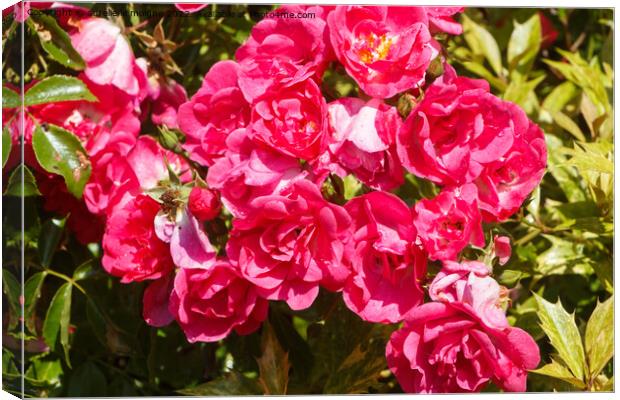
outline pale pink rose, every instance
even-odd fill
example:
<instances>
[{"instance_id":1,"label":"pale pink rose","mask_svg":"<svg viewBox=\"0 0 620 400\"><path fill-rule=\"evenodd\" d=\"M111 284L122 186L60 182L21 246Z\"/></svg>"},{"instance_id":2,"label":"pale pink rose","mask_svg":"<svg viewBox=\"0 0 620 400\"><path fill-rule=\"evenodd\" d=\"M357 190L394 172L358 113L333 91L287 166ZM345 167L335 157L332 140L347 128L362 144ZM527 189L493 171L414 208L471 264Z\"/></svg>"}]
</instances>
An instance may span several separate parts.
<instances>
[{"instance_id":1,"label":"pale pink rose","mask_svg":"<svg viewBox=\"0 0 620 400\"><path fill-rule=\"evenodd\" d=\"M251 211L250 202L257 197L279 193L295 181L305 177L297 159L274 151L257 144L248 138L244 130L240 129L234 132L227 138L226 142L228 149L225 157L220 158L208 171L207 180L209 187L219 190L221 194L222 203L236 218L244 218Z\"/></svg>"},{"instance_id":2,"label":"pale pink rose","mask_svg":"<svg viewBox=\"0 0 620 400\"><path fill-rule=\"evenodd\" d=\"M253 102L274 86L283 87L291 86L309 79L315 79L319 84L328 61L326 45L328 39L326 29L326 22L320 18L271 18L267 16L253 27L249 38L236 52L235 57L240 66L239 85L245 97L249 102ZM307 12L316 12L318 7L308 7L293 5L285 5L271 12L275 14Z\"/></svg>"},{"instance_id":3,"label":"pale pink rose","mask_svg":"<svg viewBox=\"0 0 620 400\"><path fill-rule=\"evenodd\" d=\"M129 44L121 32L121 28L108 20L101 18L91 17L76 21L74 30L70 32L71 41L73 46L86 62L86 68L84 72L87 78L98 85L111 85L131 96L137 97L145 88L146 80L145 73L137 63L131 48Z\"/></svg>"},{"instance_id":4,"label":"pale pink rose","mask_svg":"<svg viewBox=\"0 0 620 400\"><path fill-rule=\"evenodd\" d=\"M248 132L254 140L263 143L284 154L310 161L316 158L326 149L328 131L327 108L325 100L320 89L313 80L306 80L289 87L273 88L258 99L252 109L251 125Z\"/></svg>"},{"instance_id":5,"label":"pale pink rose","mask_svg":"<svg viewBox=\"0 0 620 400\"><path fill-rule=\"evenodd\" d=\"M456 259L457 254L470 243L478 247L484 247L485 242L482 227L482 219L476 202L477 196L476 188L472 183L459 188L443 191L433 199L424 199L415 204L415 214L414 223L424 247L432 260L449 260Z\"/></svg>"},{"instance_id":6,"label":"pale pink rose","mask_svg":"<svg viewBox=\"0 0 620 400\"><path fill-rule=\"evenodd\" d=\"M425 91L423 100L411 112L397 136L398 154L403 164L411 173L439 184L453 186L471 182L483 174L485 166L501 160L508 152L517 136L524 135L528 128L529 121L522 110L514 104L505 101L490 93L488 83L483 80L477 80L457 76L453 68L446 63L444 74L433 82Z\"/></svg>"},{"instance_id":7,"label":"pale pink rose","mask_svg":"<svg viewBox=\"0 0 620 400\"><path fill-rule=\"evenodd\" d=\"M436 52L431 45L431 38L428 28L428 19L423 7L347 6L339 6L327 16L331 43L338 59L344 66L348 74L353 77L363 91L371 97L388 98L412 88L417 87L424 81L425 72Z\"/></svg>"},{"instance_id":8,"label":"pale pink rose","mask_svg":"<svg viewBox=\"0 0 620 400\"><path fill-rule=\"evenodd\" d=\"M202 86L196 94L186 103L180 106L178 113L178 124L180 128L186 135L186 142L183 147L187 150L193 160L207 166L212 166L218 158L222 157L226 150L226 138L234 131L245 127L250 121L250 109L239 88L237 82L239 66L233 61L222 61L213 65L203 80Z\"/></svg>"},{"instance_id":9,"label":"pale pink rose","mask_svg":"<svg viewBox=\"0 0 620 400\"><path fill-rule=\"evenodd\" d=\"M154 220L160 208L159 204L149 196L139 195L125 203L122 207L114 210L108 218L102 244L104 253L102 263L107 272L121 278L121 282L126 283L151 279L159 279L173 270L173 263L168 245L157 237L154 227Z\"/></svg>"},{"instance_id":10,"label":"pale pink rose","mask_svg":"<svg viewBox=\"0 0 620 400\"><path fill-rule=\"evenodd\" d=\"M444 32L454 35L460 35L463 31L462 26L453 19L454 14L460 13L464 11L465 7L425 7L429 22L429 26L431 33Z\"/></svg>"},{"instance_id":11,"label":"pale pink rose","mask_svg":"<svg viewBox=\"0 0 620 400\"><path fill-rule=\"evenodd\" d=\"M484 220L488 222L500 222L506 220L518 210L529 195L540 183L545 172L547 161L547 150L543 131L537 125L527 120L524 111L515 106L514 114L526 119L525 124L527 128L523 127L515 137L511 146L501 159L487 165L480 175L474 182L478 189L478 202Z\"/></svg>"},{"instance_id":12,"label":"pale pink rose","mask_svg":"<svg viewBox=\"0 0 620 400\"><path fill-rule=\"evenodd\" d=\"M168 309L168 305L171 293L173 288L174 274L169 274L161 278L151 282L146 288L143 295L143 318L147 324L157 327L162 327L171 323L175 319Z\"/></svg>"},{"instance_id":13,"label":"pale pink rose","mask_svg":"<svg viewBox=\"0 0 620 400\"><path fill-rule=\"evenodd\" d=\"M351 173L368 186L378 190L390 190L399 186L404 182L403 169L396 153L395 135L402 125L402 121L395 108L387 105L379 99L372 99L367 102L357 98L343 98L328 104L330 132L330 141L327 158L329 163L337 165L325 165L320 160L318 169L326 168L341 176Z\"/></svg>"},{"instance_id":14,"label":"pale pink rose","mask_svg":"<svg viewBox=\"0 0 620 400\"><path fill-rule=\"evenodd\" d=\"M281 194L259 197L253 200L251 204L254 212L245 219L236 219L226 249L232 263L240 268L242 275L257 286L260 295L271 300L285 300L293 310L305 309L310 306L318 294L320 284L330 290L340 290L350 270L343 264L344 248L350 236L350 217L344 208L327 202L314 184L306 180L299 180Z\"/></svg>"},{"instance_id":15,"label":"pale pink rose","mask_svg":"<svg viewBox=\"0 0 620 400\"><path fill-rule=\"evenodd\" d=\"M498 257L500 265L506 264L510 258L511 254L510 238L506 236L502 236L496 235L494 238L494 254Z\"/></svg>"},{"instance_id":16,"label":"pale pink rose","mask_svg":"<svg viewBox=\"0 0 620 400\"><path fill-rule=\"evenodd\" d=\"M170 252L175 265L181 268L192 268L209 269L213 267L216 256L216 251L209 241L207 236L197 219L186 209L177 213L175 226L170 239Z\"/></svg>"},{"instance_id":17,"label":"pale pink rose","mask_svg":"<svg viewBox=\"0 0 620 400\"><path fill-rule=\"evenodd\" d=\"M410 310L424 302L424 292L421 285L426 271L426 256L415 242L416 234L411 211L405 203L393 194L382 192L372 192L351 200L344 206L352 220L352 239L346 253L346 257L352 272L347 281L343 291L343 298L348 307L366 321L384 323L393 323L401 321Z\"/></svg>"},{"instance_id":18,"label":"pale pink rose","mask_svg":"<svg viewBox=\"0 0 620 400\"><path fill-rule=\"evenodd\" d=\"M223 260L217 262L211 270L199 269L181 269L177 272L174 282L174 288L170 297L169 308L190 342L213 342L223 339L233 330L242 335L249 334L256 330L267 317L268 309L268 302L258 296L255 287L249 282L241 277L237 269L228 262Z\"/></svg>"}]
</instances>

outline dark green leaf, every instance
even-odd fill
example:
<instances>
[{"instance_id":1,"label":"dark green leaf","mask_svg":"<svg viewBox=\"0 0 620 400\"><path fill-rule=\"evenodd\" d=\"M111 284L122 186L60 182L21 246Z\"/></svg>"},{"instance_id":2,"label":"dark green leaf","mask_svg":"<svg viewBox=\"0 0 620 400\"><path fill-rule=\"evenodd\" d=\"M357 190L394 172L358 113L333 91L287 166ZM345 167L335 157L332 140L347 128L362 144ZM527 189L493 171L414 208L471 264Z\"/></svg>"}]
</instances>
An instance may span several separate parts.
<instances>
[{"instance_id":1,"label":"dark green leaf","mask_svg":"<svg viewBox=\"0 0 620 400\"><path fill-rule=\"evenodd\" d=\"M3 127L2 134L2 167L4 168L9 157L12 147L12 140L11 135L9 131L9 126L10 122Z\"/></svg>"},{"instance_id":2,"label":"dark green leaf","mask_svg":"<svg viewBox=\"0 0 620 400\"><path fill-rule=\"evenodd\" d=\"M81 56L73 47L69 35L59 26L54 17L40 13L33 13L27 20L28 25L39 37L41 45L45 51L49 54L52 59L67 67L77 70L81 70L85 68L85 63Z\"/></svg>"},{"instance_id":3,"label":"dark green leaf","mask_svg":"<svg viewBox=\"0 0 620 400\"><path fill-rule=\"evenodd\" d=\"M91 166L86 152L76 136L64 129L51 124L43 126L37 126L34 133L32 141L34 151L37 159L43 168L49 172L61 175L64 178L68 191L77 198L81 198L85 184L87 183L91 173Z\"/></svg>"},{"instance_id":4,"label":"dark green leaf","mask_svg":"<svg viewBox=\"0 0 620 400\"><path fill-rule=\"evenodd\" d=\"M2 270L2 275L3 291L7 297L9 302L9 305L16 318L21 314L21 308L19 300L21 295L21 285L12 273L8 269L4 268Z\"/></svg>"},{"instance_id":5,"label":"dark green leaf","mask_svg":"<svg viewBox=\"0 0 620 400\"><path fill-rule=\"evenodd\" d=\"M3 194L17 197L40 196L41 194L38 189L36 179L30 170L23 164L19 164L13 171L10 176L8 181L6 190ZM23 178L23 184L21 183Z\"/></svg>"},{"instance_id":6,"label":"dark green leaf","mask_svg":"<svg viewBox=\"0 0 620 400\"><path fill-rule=\"evenodd\" d=\"M585 336L585 349L589 367L590 374L590 378L595 378L614 355L614 335L613 312L613 304L614 296L612 296L604 302L597 305L590 318L587 324Z\"/></svg>"},{"instance_id":7,"label":"dark green leaf","mask_svg":"<svg viewBox=\"0 0 620 400\"><path fill-rule=\"evenodd\" d=\"M75 368L75 369L69 380L68 391L68 397L105 397L107 393L107 384L106 377L97 365L92 362L87 362Z\"/></svg>"},{"instance_id":8,"label":"dark green leaf","mask_svg":"<svg viewBox=\"0 0 620 400\"><path fill-rule=\"evenodd\" d=\"M189 396L217 396L222 395L226 396L237 395L255 395L264 394L259 384L256 379L251 379L244 376L238 372L234 371L233 372L223 375L207 383L194 387L179 390L178 393Z\"/></svg>"},{"instance_id":9,"label":"dark green leaf","mask_svg":"<svg viewBox=\"0 0 620 400\"><path fill-rule=\"evenodd\" d=\"M269 323L265 321L262 328L263 331L261 345L262 352L261 357L257 359L259 370L259 376L258 380L266 395L283 395L287 393L290 366L288 359L288 355L281 346L273 329Z\"/></svg>"},{"instance_id":10,"label":"dark green leaf","mask_svg":"<svg viewBox=\"0 0 620 400\"><path fill-rule=\"evenodd\" d=\"M96 265L94 260L88 260L80 265L76 268L73 274L73 279L76 281L84 280L98 273L99 272Z\"/></svg>"},{"instance_id":11,"label":"dark green leaf","mask_svg":"<svg viewBox=\"0 0 620 400\"><path fill-rule=\"evenodd\" d=\"M38 242L38 248L41 265L45 267L49 267L51 263L54 253L60 242L65 225L66 219L52 219L45 222L42 227Z\"/></svg>"},{"instance_id":12,"label":"dark green leaf","mask_svg":"<svg viewBox=\"0 0 620 400\"><path fill-rule=\"evenodd\" d=\"M43 327L43 337L47 345L53 350L56 346L56 341L60 332L61 343L65 351L66 362L69 364L68 350L69 328L71 308L72 285L69 283L64 283L58 290L54 296L47 312Z\"/></svg>"},{"instance_id":13,"label":"dark green leaf","mask_svg":"<svg viewBox=\"0 0 620 400\"><path fill-rule=\"evenodd\" d=\"M31 332L36 332L35 322L33 314L38 300L41 294L41 288L47 274L45 271L33 274L25 283L24 288L24 294L25 300L24 304L25 320L26 325Z\"/></svg>"},{"instance_id":14,"label":"dark green leaf","mask_svg":"<svg viewBox=\"0 0 620 400\"><path fill-rule=\"evenodd\" d=\"M80 79L74 77L62 75L56 75L47 77L38 82L25 93L24 100L25 106L29 106L55 102L84 100L93 102L98 100Z\"/></svg>"},{"instance_id":15,"label":"dark green leaf","mask_svg":"<svg viewBox=\"0 0 620 400\"><path fill-rule=\"evenodd\" d=\"M11 89L3 85L2 90L2 108L16 108L21 107L22 103L21 97L18 93Z\"/></svg>"}]
</instances>

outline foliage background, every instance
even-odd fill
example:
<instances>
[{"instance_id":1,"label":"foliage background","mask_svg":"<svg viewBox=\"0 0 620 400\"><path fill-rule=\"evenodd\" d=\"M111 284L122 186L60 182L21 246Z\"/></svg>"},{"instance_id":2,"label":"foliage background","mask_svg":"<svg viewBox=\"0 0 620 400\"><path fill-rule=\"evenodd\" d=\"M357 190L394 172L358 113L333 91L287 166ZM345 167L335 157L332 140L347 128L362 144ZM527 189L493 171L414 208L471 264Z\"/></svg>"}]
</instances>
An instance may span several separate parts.
<instances>
[{"instance_id":1,"label":"foliage background","mask_svg":"<svg viewBox=\"0 0 620 400\"><path fill-rule=\"evenodd\" d=\"M64 218L44 212L34 181L25 169L26 186L21 188L18 171L3 171L3 390L20 393L19 316L20 247L25 246L25 394L29 396L100 396L341 393L396 393L402 391L384 362L385 342L396 326L364 323L344 306L338 295L323 292L310 309L294 313L284 304L271 302L269 322L261 331L243 338L234 334L219 343L188 344L176 323L160 329L148 327L141 317L143 284L122 285L100 268L100 245L81 246L64 227ZM518 104L544 129L549 152L548 173L519 213L503 225L485 226L485 232L509 235L514 253L509 263L494 270L495 279L510 289L509 321L531 333L540 346L542 359L539 371L529 374L528 391L613 390L613 262L613 63L613 11L609 9L469 9L459 17L465 31L460 37L439 37L450 60L460 74L488 79L495 94ZM258 19L257 13L271 10L273 6L210 5L212 11L243 13L244 18L179 17L172 5L122 4L92 4L92 10L146 9L169 14L165 18L109 17L124 28L137 57L146 56L154 67L183 84L190 96L201 86L202 77L216 61L231 58ZM72 52L54 53L26 23L24 83L56 74L77 74L63 64ZM19 63L20 45L19 24L8 17L3 24L3 83L20 84ZM322 86L328 100L358 93L355 84L337 67L328 73ZM437 193L432 184L408 175L406 184L396 193L410 203ZM540 24L542 13L558 34L553 44L544 43L549 29ZM22 189L25 196L25 224L22 238L19 214ZM159 130L145 122L141 132L157 136ZM52 41L62 41L62 34L54 29ZM8 145L3 131L3 160Z\"/></svg>"}]
</instances>

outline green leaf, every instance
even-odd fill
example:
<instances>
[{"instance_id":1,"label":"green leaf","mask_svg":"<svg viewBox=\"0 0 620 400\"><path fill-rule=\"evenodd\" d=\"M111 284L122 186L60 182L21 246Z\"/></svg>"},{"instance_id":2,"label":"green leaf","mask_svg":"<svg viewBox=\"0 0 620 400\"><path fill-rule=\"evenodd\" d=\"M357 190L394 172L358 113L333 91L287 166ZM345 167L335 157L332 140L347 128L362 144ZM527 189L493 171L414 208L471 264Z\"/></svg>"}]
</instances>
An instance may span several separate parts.
<instances>
[{"instance_id":1,"label":"green leaf","mask_svg":"<svg viewBox=\"0 0 620 400\"><path fill-rule=\"evenodd\" d=\"M59 26L54 17L40 13L33 13L26 21L30 29L38 35L42 47L49 55L52 59L67 67L77 70L83 70L86 65L80 54L76 51L72 45L69 35Z\"/></svg>"},{"instance_id":2,"label":"green leaf","mask_svg":"<svg viewBox=\"0 0 620 400\"><path fill-rule=\"evenodd\" d=\"M24 102L25 106L29 106L55 102L84 100L92 102L97 101L97 99L80 79L74 77L62 75L53 75L45 78L38 82L27 91L24 96Z\"/></svg>"},{"instance_id":3,"label":"green leaf","mask_svg":"<svg viewBox=\"0 0 620 400\"><path fill-rule=\"evenodd\" d=\"M75 369L69 380L68 389L68 397L105 397L107 393L107 383L104 373L92 362L88 361Z\"/></svg>"},{"instance_id":4,"label":"green leaf","mask_svg":"<svg viewBox=\"0 0 620 400\"><path fill-rule=\"evenodd\" d=\"M544 134L548 149L548 170L557 182L570 203L586 201L587 197L586 192L580 184L581 177L574 169L565 165L566 161L566 156L560 152L566 147L563 147L562 142L558 137L548 134Z\"/></svg>"},{"instance_id":5,"label":"green leaf","mask_svg":"<svg viewBox=\"0 0 620 400\"><path fill-rule=\"evenodd\" d=\"M3 127L2 134L2 167L4 168L9 158L12 147L12 140L11 135L9 131L9 126L10 122Z\"/></svg>"},{"instance_id":6,"label":"green leaf","mask_svg":"<svg viewBox=\"0 0 620 400\"><path fill-rule=\"evenodd\" d=\"M559 111L546 110L549 111L554 122L560 127L571 134L578 140L583 141L587 141L583 133L577 124L569 117L565 114Z\"/></svg>"},{"instance_id":7,"label":"green leaf","mask_svg":"<svg viewBox=\"0 0 620 400\"><path fill-rule=\"evenodd\" d=\"M259 384L256 379L247 378L237 371L232 372L221 376L207 383L192 387L179 390L178 393L189 396L216 396L223 395L227 396L236 395L257 395L264 394Z\"/></svg>"},{"instance_id":8,"label":"green leaf","mask_svg":"<svg viewBox=\"0 0 620 400\"><path fill-rule=\"evenodd\" d=\"M32 141L34 151L37 159L43 168L49 172L61 175L64 178L68 191L77 198L81 198L85 184L87 183L91 173L91 165L86 152L77 137L67 130L51 124L36 126Z\"/></svg>"},{"instance_id":9,"label":"green leaf","mask_svg":"<svg viewBox=\"0 0 620 400\"><path fill-rule=\"evenodd\" d=\"M281 346L274 331L269 322L264 322L262 328L263 332L262 335L261 346L262 352L261 357L256 360L259 368L259 376L258 381L262 387L266 395L282 395L286 394L288 385L290 364L289 365L288 355Z\"/></svg>"},{"instance_id":10,"label":"green leaf","mask_svg":"<svg viewBox=\"0 0 620 400\"><path fill-rule=\"evenodd\" d=\"M2 108L16 108L21 107L22 104L21 97L18 93L11 89L3 85L2 90Z\"/></svg>"},{"instance_id":11,"label":"green leaf","mask_svg":"<svg viewBox=\"0 0 620 400\"><path fill-rule=\"evenodd\" d=\"M525 23L521 24L514 20L514 28L509 41L507 51L507 57L510 71L517 69L523 73L528 71L540 48L541 40L541 26L539 14L535 13L532 17L528 19Z\"/></svg>"},{"instance_id":12,"label":"green leaf","mask_svg":"<svg viewBox=\"0 0 620 400\"><path fill-rule=\"evenodd\" d=\"M583 143L575 144L573 155L567 162L568 165L572 165L578 168L581 173L588 171L613 175L614 171L613 156L613 148L611 144L607 142L602 141L595 143Z\"/></svg>"},{"instance_id":13,"label":"green leaf","mask_svg":"<svg viewBox=\"0 0 620 400\"><path fill-rule=\"evenodd\" d=\"M36 332L35 320L33 315L38 301L41 295L41 288L47 274L47 272L44 271L33 274L25 283L24 288L24 297L25 299L24 304L25 324L32 333Z\"/></svg>"},{"instance_id":14,"label":"green leaf","mask_svg":"<svg viewBox=\"0 0 620 400\"><path fill-rule=\"evenodd\" d=\"M38 357L30 359L31 363L26 373L25 377L31 384L43 386L50 386L54 387L60 385L63 372L61 361L57 358L52 358L48 357Z\"/></svg>"},{"instance_id":15,"label":"green leaf","mask_svg":"<svg viewBox=\"0 0 620 400\"><path fill-rule=\"evenodd\" d=\"M550 112L556 112L560 111L572 100L579 94L579 89L575 85L575 84L569 81L565 81L559 85L555 86L551 92L547 96L544 100L542 104L542 108Z\"/></svg>"},{"instance_id":16,"label":"green leaf","mask_svg":"<svg viewBox=\"0 0 620 400\"><path fill-rule=\"evenodd\" d=\"M463 34L466 41L471 49L474 53L483 55L487 60L494 71L498 76L502 76L502 68L501 55L499 47L492 34L469 18L467 15L463 14L462 16Z\"/></svg>"},{"instance_id":17,"label":"green leaf","mask_svg":"<svg viewBox=\"0 0 620 400\"><path fill-rule=\"evenodd\" d=\"M575 274L590 274L593 272L587 259L584 255L584 245L573 241L566 240L554 235L541 235L551 242L551 247L537 256L537 266L536 271L543 275L564 274L572 273Z\"/></svg>"},{"instance_id":18,"label":"green leaf","mask_svg":"<svg viewBox=\"0 0 620 400\"><path fill-rule=\"evenodd\" d=\"M71 308L72 286L70 283L64 283L58 290L54 296L48 309L43 326L43 337L47 345L54 351L59 332L60 332L60 340L65 352L65 359L70 366L70 361L68 356L69 342L69 328Z\"/></svg>"},{"instance_id":19,"label":"green leaf","mask_svg":"<svg viewBox=\"0 0 620 400\"><path fill-rule=\"evenodd\" d=\"M7 184L7 188L4 193L6 195L15 196L17 197L40 196L41 194L38 189L36 179L30 170L23 164L19 164L17 168L14 169L10 176ZM23 186L22 183L22 175L23 177Z\"/></svg>"},{"instance_id":20,"label":"green leaf","mask_svg":"<svg viewBox=\"0 0 620 400\"><path fill-rule=\"evenodd\" d=\"M503 95L503 99L514 103L524 108L529 96L530 96L536 87L547 77L543 75L530 81L525 82L520 79L516 79L511 82L506 89Z\"/></svg>"},{"instance_id":21,"label":"green leaf","mask_svg":"<svg viewBox=\"0 0 620 400\"><path fill-rule=\"evenodd\" d=\"M543 298L534 293L535 298L539 308L539 317L541 322L541 326L561 359L576 378L583 382L587 368L584 350L580 334L574 320L574 316L567 313L562 306L560 301L554 304L547 301Z\"/></svg>"},{"instance_id":22,"label":"green leaf","mask_svg":"<svg viewBox=\"0 0 620 400\"><path fill-rule=\"evenodd\" d=\"M604 302L598 304L590 317L586 327L585 340L585 349L589 367L589 374L590 378L596 377L614 355L614 335L613 312L613 304L614 296L612 296Z\"/></svg>"},{"instance_id":23,"label":"green leaf","mask_svg":"<svg viewBox=\"0 0 620 400\"><path fill-rule=\"evenodd\" d=\"M76 268L73 274L73 279L76 281L84 280L98 273L98 269L96 267L94 260L91 259L83 263Z\"/></svg>"},{"instance_id":24,"label":"green leaf","mask_svg":"<svg viewBox=\"0 0 620 400\"><path fill-rule=\"evenodd\" d=\"M60 242L65 225L66 219L52 219L45 222L42 227L38 242L38 249L41 265L47 268L50 266L54 253Z\"/></svg>"},{"instance_id":25,"label":"green leaf","mask_svg":"<svg viewBox=\"0 0 620 400\"><path fill-rule=\"evenodd\" d=\"M8 299L10 309L14 314L16 318L21 314L21 308L19 300L21 295L21 285L12 273L8 269L4 268L2 270L2 277L3 291Z\"/></svg>"},{"instance_id":26,"label":"green leaf","mask_svg":"<svg viewBox=\"0 0 620 400\"><path fill-rule=\"evenodd\" d=\"M571 372L564 366L557 361L553 360L551 363L547 364L540 368L535 370L529 371L531 372L559 379L569 383L579 389L585 389L586 386L582 380L575 378Z\"/></svg>"}]
</instances>

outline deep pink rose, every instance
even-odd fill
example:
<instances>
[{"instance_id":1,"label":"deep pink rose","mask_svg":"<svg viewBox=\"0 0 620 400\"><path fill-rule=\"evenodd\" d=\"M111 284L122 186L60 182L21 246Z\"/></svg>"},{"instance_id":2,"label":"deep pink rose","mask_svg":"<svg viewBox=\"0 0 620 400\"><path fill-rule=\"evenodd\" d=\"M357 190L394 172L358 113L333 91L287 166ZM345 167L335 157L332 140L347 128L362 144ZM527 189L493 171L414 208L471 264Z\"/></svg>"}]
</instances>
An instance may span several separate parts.
<instances>
[{"instance_id":1,"label":"deep pink rose","mask_svg":"<svg viewBox=\"0 0 620 400\"><path fill-rule=\"evenodd\" d=\"M188 151L192 159L207 166L213 165L216 160L224 155L226 148L226 139L233 131L245 127L250 121L250 108L243 96L237 84L237 80L239 67L234 61L222 61L213 65L203 80L202 86L190 101L180 106L178 113L178 123L180 128L186 135L186 142L183 147Z\"/></svg>"},{"instance_id":2,"label":"deep pink rose","mask_svg":"<svg viewBox=\"0 0 620 400\"><path fill-rule=\"evenodd\" d=\"M163 82L153 79L149 81L151 90L150 99L152 101L151 118L152 122L157 125L164 125L172 129L178 129L177 113L180 106L188 101L186 90L182 85L171 79L165 80Z\"/></svg>"},{"instance_id":3,"label":"deep pink rose","mask_svg":"<svg viewBox=\"0 0 620 400\"><path fill-rule=\"evenodd\" d=\"M489 164L502 160L512 145L515 137L525 135L528 129L529 122L524 112L514 104L503 100L490 93L488 83L483 80L477 80L457 76L453 68L446 64L444 75L434 81L426 90L423 99L410 114L397 136L398 154L404 166L412 173L441 185L459 185L473 181L483 173L483 169Z\"/></svg>"},{"instance_id":4,"label":"deep pink rose","mask_svg":"<svg viewBox=\"0 0 620 400\"><path fill-rule=\"evenodd\" d=\"M174 282L174 288L170 297L169 308L190 342L213 342L223 339L233 330L242 335L249 334L256 330L267 317L268 309L268 302L258 296L255 288L252 284L241 277L237 269L228 262L223 260L217 262L211 270L197 269L181 269L177 272Z\"/></svg>"},{"instance_id":5,"label":"deep pink rose","mask_svg":"<svg viewBox=\"0 0 620 400\"><path fill-rule=\"evenodd\" d=\"M454 35L460 35L463 31L462 26L453 19L454 14L460 13L464 11L464 7L425 7L429 22L429 25L431 33L444 32Z\"/></svg>"},{"instance_id":6,"label":"deep pink rose","mask_svg":"<svg viewBox=\"0 0 620 400\"><path fill-rule=\"evenodd\" d=\"M162 327L167 325L175 319L168 309L168 305L171 293L173 288L174 274L169 274L161 278L151 282L146 288L143 295L143 317L147 324L157 327Z\"/></svg>"},{"instance_id":7,"label":"deep pink rose","mask_svg":"<svg viewBox=\"0 0 620 400\"><path fill-rule=\"evenodd\" d=\"M498 257L500 265L506 264L510 258L511 254L510 238L506 236L502 236L496 235L494 238L494 254Z\"/></svg>"},{"instance_id":8,"label":"deep pink rose","mask_svg":"<svg viewBox=\"0 0 620 400\"><path fill-rule=\"evenodd\" d=\"M501 159L486 165L481 174L474 182L478 188L478 202L484 221L495 222L504 221L516 212L521 206L529 194L538 186L546 170L547 158L547 150L543 132L535 123L525 120L526 126L515 137L512 145ZM526 118L525 113L515 105L514 115L520 115L520 118Z\"/></svg>"},{"instance_id":9,"label":"deep pink rose","mask_svg":"<svg viewBox=\"0 0 620 400\"><path fill-rule=\"evenodd\" d=\"M493 279L485 275L486 266L473 263L445 263L444 268L434 281L429 291L434 301L419 306L410 313L404 326L393 334L386 348L386 354L388 365L397 378L404 391L414 393L451 393L480 391L490 380L504 390L521 392L526 390L527 370L535 368L540 361L539 350L535 342L525 331L510 326L503 312L499 307L499 287Z\"/></svg>"},{"instance_id":10,"label":"deep pink rose","mask_svg":"<svg viewBox=\"0 0 620 400\"><path fill-rule=\"evenodd\" d=\"M379 99L372 99L366 103L362 100L357 98L343 98L328 104L330 131L330 142L327 156L330 163L336 165L326 167L341 176L351 173L367 185L377 190L390 190L401 185L404 180L402 166L396 152L395 136L403 123L395 108L387 105Z\"/></svg>"},{"instance_id":11,"label":"deep pink rose","mask_svg":"<svg viewBox=\"0 0 620 400\"><path fill-rule=\"evenodd\" d=\"M98 85L111 85L131 96L139 96L146 88L146 76L145 72L136 61L130 45L121 33L121 28L108 20L101 18L92 17L79 20L75 22L76 29L70 32L71 41L73 46L86 62L86 68L84 72L87 78Z\"/></svg>"},{"instance_id":12,"label":"deep pink rose","mask_svg":"<svg viewBox=\"0 0 620 400\"><path fill-rule=\"evenodd\" d=\"M173 269L173 264L168 245L157 237L154 227L154 219L160 209L160 205L147 195L139 195L124 204L122 208L116 209L108 218L103 239L103 248L104 252L102 264L109 274L120 277L123 283L161 278Z\"/></svg>"},{"instance_id":13,"label":"deep pink rose","mask_svg":"<svg viewBox=\"0 0 620 400\"><path fill-rule=\"evenodd\" d=\"M422 7L337 6L327 17L330 34L331 43L338 59L344 66L348 74L355 79L363 91L371 97L386 98L420 85L423 81L425 72L436 52L431 46L431 37L427 26L428 22L426 13Z\"/></svg>"},{"instance_id":14,"label":"deep pink rose","mask_svg":"<svg viewBox=\"0 0 620 400\"><path fill-rule=\"evenodd\" d=\"M411 211L405 203L393 194L382 192L372 192L350 200L345 206L352 220L352 239L347 250L347 260L353 272L347 281L343 291L343 298L348 307L366 321L384 323L393 323L401 321L410 310L423 302L424 292L421 285L426 271L426 256L415 242L416 234Z\"/></svg>"},{"instance_id":15,"label":"deep pink rose","mask_svg":"<svg viewBox=\"0 0 620 400\"><path fill-rule=\"evenodd\" d=\"M325 100L320 89L313 80L307 80L289 87L273 88L258 100L253 107L250 131L250 136L254 139L267 145L284 154L310 161L316 158L326 149L328 130L327 108Z\"/></svg>"},{"instance_id":16,"label":"deep pink rose","mask_svg":"<svg viewBox=\"0 0 620 400\"><path fill-rule=\"evenodd\" d=\"M444 261L442 269L436 276L429 287L429 295L432 301L455 302L461 302L469 304L475 311L477 316L483 320L486 325L501 328L507 327L508 323L501 305L505 302L504 296L506 292L502 291L498 283L489 276L490 268L480 261L463 261L459 263L452 261Z\"/></svg>"},{"instance_id":17,"label":"deep pink rose","mask_svg":"<svg viewBox=\"0 0 620 400\"><path fill-rule=\"evenodd\" d=\"M176 9L185 13L194 13L199 11L203 9L209 5L210 4L200 3L176 3L174 4Z\"/></svg>"},{"instance_id":18,"label":"deep pink rose","mask_svg":"<svg viewBox=\"0 0 620 400\"><path fill-rule=\"evenodd\" d=\"M344 208L327 202L314 184L306 180L299 180L279 195L274 195L259 197L252 201L253 213L245 219L236 220L227 245L227 253L234 265L238 265L243 276L258 286L259 295L271 300L285 300L293 310L305 309L310 306L318 294L320 284L331 290L340 290L350 270L342 263L345 245L349 238L350 217Z\"/></svg>"},{"instance_id":19,"label":"deep pink rose","mask_svg":"<svg viewBox=\"0 0 620 400\"><path fill-rule=\"evenodd\" d=\"M274 86L283 87L288 87L312 78L320 83L321 78L327 64L327 51L325 43L328 39L326 31L326 22L320 18L272 18L266 17L253 27L249 39L237 50L235 57L240 64L239 85L245 97L249 102L253 102ZM275 14L282 13L305 13L321 11L319 7L306 7L294 5L285 5L271 12Z\"/></svg>"},{"instance_id":20,"label":"deep pink rose","mask_svg":"<svg viewBox=\"0 0 620 400\"><path fill-rule=\"evenodd\" d=\"M244 218L251 211L250 202L257 197L279 193L295 181L304 178L298 160L257 144L248 138L244 130L240 129L231 134L226 140L227 148L226 156L221 158L208 170L207 179L209 187L219 190L223 204L236 218Z\"/></svg>"},{"instance_id":21,"label":"deep pink rose","mask_svg":"<svg viewBox=\"0 0 620 400\"><path fill-rule=\"evenodd\" d=\"M221 203L219 199L219 195L215 190L199 187L193 187L188 200L188 206L190 211L198 220L202 222L213 219L220 213L221 207Z\"/></svg>"},{"instance_id":22,"label":"deep pink rose","mask_svg":"<svg viewBox=\"0 0 620 400\"><path fill-rule=\"evenodd\" d=\"M414 223L424 247L432 260L446 260L455 259L458 253L470 243L478 247L484 247L485 242L483 233L481 216L476 201L476 188L472 183L459 188L450 190L444 190L433 199L424 199L416 203Z\"/></svg>"}]
</instances>

